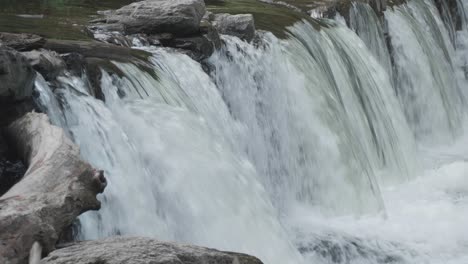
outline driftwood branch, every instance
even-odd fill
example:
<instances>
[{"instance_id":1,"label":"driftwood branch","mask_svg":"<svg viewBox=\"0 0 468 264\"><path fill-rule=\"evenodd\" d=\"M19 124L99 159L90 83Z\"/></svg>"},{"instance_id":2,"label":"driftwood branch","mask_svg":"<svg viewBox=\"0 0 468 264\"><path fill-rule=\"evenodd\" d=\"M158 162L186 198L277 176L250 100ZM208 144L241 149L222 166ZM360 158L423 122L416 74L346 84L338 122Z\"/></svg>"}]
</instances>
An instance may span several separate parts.
<instances>
[{"instance_id":1,"label":"driftwood branch","mask_svg":"<svg viewBox=\"0 0 468 264\"><path fill-rule=\"evenodd\" d=\"M88 210L96 210L100 208L100 202L96 199L96 195L104 190L106 182L102 172L94 169L87 163L80 159L79 150L65 134L62 129L51 125L46 115L35 113L29 113L12 123L6 130L7 139L12 142L19 154L23 159L28 168L22 180L15 185L6 193L0 197L0 263L18 264L27 263L29 252L36 240L42 248L42 253L46 254L53 250L60 235L66 227L70 225L77 216Z\"/></svg>"}]
</instances>

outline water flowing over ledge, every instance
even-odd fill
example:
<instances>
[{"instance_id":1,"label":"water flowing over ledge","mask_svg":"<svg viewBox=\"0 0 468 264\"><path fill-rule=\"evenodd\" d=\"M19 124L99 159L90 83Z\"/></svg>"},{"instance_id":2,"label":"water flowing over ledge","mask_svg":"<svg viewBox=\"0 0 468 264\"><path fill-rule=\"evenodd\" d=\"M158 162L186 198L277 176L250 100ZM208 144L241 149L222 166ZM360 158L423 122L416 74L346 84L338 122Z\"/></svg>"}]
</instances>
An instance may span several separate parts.
<instances>
[{"instance_id":1,"label":"water flowing over ledge","mask_svg":"<svg viewBox=\"0 0 468 264\"><path fill-rule=\"evenodd\" d=\"M83 158L94 166L105 170L109 184L101 199L102 210L80 216L80 239L94 239L117 235L143 235L169 240L249 253L269 263L464 263L468 257L465 253L468 235L465 226L467 219L466 151L460 147L466 140L466 77L463 71L467 61L468 29L465 20L460 29L451 23L446 12L442 18L433 0L411 0L406 4L389 8L380 17L368 4L354 3L345 22L326 19L299 22L288 28L287 38L280 39L268 32L258 32L255 41L249 43L232 36L222 36L223 47L202 64L172 49L141 45L134 47L151 53L148 68L129 62L110 61L111 67L101 67L99 81L104 101L95 98L90 76L85 73L80 77L70 72L51 83L38 76L35 86L40 94L38 101L53 123L62 127L80 147ZM468 8L468 2L460 0L458 9Z\"/></svg>"}]
</instances>

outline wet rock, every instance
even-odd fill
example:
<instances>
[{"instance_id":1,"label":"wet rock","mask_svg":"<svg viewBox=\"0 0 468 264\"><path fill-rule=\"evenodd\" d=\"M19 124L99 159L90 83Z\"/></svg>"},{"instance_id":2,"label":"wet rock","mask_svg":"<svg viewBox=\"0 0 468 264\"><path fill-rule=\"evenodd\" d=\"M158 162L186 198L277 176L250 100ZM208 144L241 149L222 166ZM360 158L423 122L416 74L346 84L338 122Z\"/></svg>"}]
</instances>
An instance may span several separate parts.
<instances>
[{"instance_id":1,"label":"wet rock","mask_svg":"<svg viewBox=\"0 0 468 264\"><path fill-rule=\"evenodd\" d=\"M26 57L13 49L0 47L0 101L11 100L16 101L23 100L29 97L31 97L36 73L30 65Z\"/></svg>"},{"instance_id":2,"label":"wet rock","mask_svg":"<svg viewBox=\"0 0 468 264\"><path fill-rule=\"evenodd\" d=\"M214 43L204 36L192 36L194 37L178 38L167 41L161 41L164 46L176 48L181 49L188 51L188 55L193 59L199 61L207 58L211 56L215 49Z\"/></svg>"},{"instance_id":3,"label":"wet rock","mask_svg":"<svg viewBox=\"0 0 468 264\"><path fill-rule=\"evenodd\" d=\"M249 14L240 14L236 15L224 14L215 14L212 22L213 26L217 29L220 34L223 34L235 36L247 41L251 41L255 35L255 27L253 15Z\"/></svg>"},{"instance_id":4,"label":"wet rock","mask_svg":"<svg viewBox=\"0 0 468 264\"><path fill-rule=\"evenodd\" d=\"M203 0L179 0L175 1L157 0L147 0L130 4L114 11L108 11L104 13L106 15L105 22L102 20L94 21L94 25L91 25L89 29L92 31L100 30L109 31L118 31L122 30L126 34L147 33L145 34L166 33L171 33L178 36L184 36L197 33L199 29L199 25L202 18L205 13L205 5ZM110 26L112 30L108 30Z\"/></svg>"},{"instance_id":5,"label":"wet rock","mask_svg":"<svg viewBox=\"0 0 468 264\"><path fill-rule=\"evenodd\" d=\"M215 48L215 49L219 49L221 47L222 43L218 30L207 20L203 19L201 23L200 24L200 33L210 41L212 42Z\"/></svg>"},{"instance_id":6,"label":"wet rock","mask_svg":"<svg viewBox=\"0 0 468 264\"><path fill-rule=\"evenodd\" d=\"M40 264L62 264L69 263L80 264L99 263L116 264L120 263L133 264L203 264L207 263L226 264L263 264L258 258L244 254L231 252L225 252L197 246L176 244L167 242L161 242L153 239L136 237L132 238L120 237L115 237L102 240L79 242L67 247L53 251L45 258L41 260Z\"/></svg>"},{"instance_id":7,"label":"wet rock","mask_svg":"<svg viewBox=\"0 0 468 264\"><path fill-rule=\"evenodd\" d=\"M40 36L32 34L17 34L4 32L0 32L0 46L4 46L12 48L19 51L28 51L41 48L45 44L45 39Z\"/></svg>"},{"instance_id":8,"label":"wet rock","mask_svg":"<svg viewBox=\"0 0 468 264\"><path fill-rule=\"evenodd\" d=\"M31 66L44 77L48 81L54 80L61 72L63 72L66 67L66 65L62 58L55 52L50 51L42 49L40 50L35 50L27 52L22 53L28 60Z\"/></svg>"},{"instance_id":9,"label":"wet rock","mask_svg":"<svg viewBox=\"0 0 468 264\"><path fill-rule=\"evenodd\" d=\"M87 63L87 62L84 56L80 54L75 52L70 52L72 53L67 53L61 56L66 64L67 69L72 73L72 75L78 76L82 76L82 74L86 71Z\"/></svg>"}]
</instances>

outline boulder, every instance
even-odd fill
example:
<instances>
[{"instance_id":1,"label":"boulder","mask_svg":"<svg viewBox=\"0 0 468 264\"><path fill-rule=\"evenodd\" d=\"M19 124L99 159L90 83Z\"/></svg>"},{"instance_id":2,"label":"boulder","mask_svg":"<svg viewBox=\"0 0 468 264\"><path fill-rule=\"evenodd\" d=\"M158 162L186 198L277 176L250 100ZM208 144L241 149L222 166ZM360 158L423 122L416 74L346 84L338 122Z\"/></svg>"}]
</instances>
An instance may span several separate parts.
<instances>
[{"instance_id":1,"label":"boulder","mask_svg":"<svg viewBox=\"0 0 468 264\"><path fill-rule=\"evenodd\" d=\"M92 25L90 29L92 31L100 30L109 31L109 27L117 32L121 27L126 35L131 34L143 33L147 34L164 33L171 33L178 36L184 36L197 33L199 29L199 25L202 18L205 13L205 4L203 0L145 0L128 5L114 11L109 11L104 13L106 17L103 24L102 20L94 21L95 25Z\"/></svg>"},{"instance_id":2,"label":"boulder","mask_svg":"<svg viewBox=\"0 0 468 264\"><path fill-rule=\"evenodd\" d=\"M132 237L115 237L102 240L79 242L69 246L53 251L45 258L41 260L40 264L64 264L68 263L79 264L102 263L111 264L118 264L122 263L131 264L201 264L209 263L218 264L263 264L258 258L241 253L225 252L197 246L177 244L175 243L163 242L148 238Z\"/></svg>"},{"instance_id":3,"label":"boulder","mask_svg":"<svg viewBox=\"0 0 468 264\"><path fill-rule=\"evenodd\" d=\"M25 56L10 48L0 47L0 99L2 102L6 100L11 101L19 101L31 97L36 73L30 65L26 57Z\"/></svg>"},{"instance_id":4,"label":"boulder","mask_svg":"<svg viewBox=\"0 0 468 264\"><path fill-rule=\"evenodd\" d=\"M6 46L14 49L20 51L27 51L41 48L45 42L45 39L40 36L32 34L16 34L12 33L0 32L0 46Z\"/></svg>"},{"instance_id":5,"label":"boulder","mask_svg":"<svg viewBox=\"0 0 468 264\"><path fill-rule=\"evenodd\" d=\"M31 66L38 72L47 80L50 81L54 80L57 76L65 70L66 66L65 62L63 60L60 55L55 52L47 50L42 49L40 50L35 50L21 53L28 59Z\"/></svg>"},{"instance_id":6,"label":"boulder","mask_svg":"<svg viewBox=\"0 0 468 264\"><path fill-rule=\"evenodd\" d=\"M254 19L252 14L240 14L236 15L224 14L215 14L212 22L213 26L217 29L220 34L232 35L238 37L243 40L250 41L254 38L255 34L255 28Z\"/></svg>"},{"instance_id":7,"label":"boulder","mask_svg":"<svg viewBox=\"0 0 468 264\"><path fill-rule=\"evenodd\" d=\"M207 58L211 56L215 49L214 43L204 36L192 36L194 37L176 38L171 40L165 41L161 41L162 44L167 47L171 47L179 49L185 50L190 57L195 60L200 61Z\"/></svg>"}]
</instances>

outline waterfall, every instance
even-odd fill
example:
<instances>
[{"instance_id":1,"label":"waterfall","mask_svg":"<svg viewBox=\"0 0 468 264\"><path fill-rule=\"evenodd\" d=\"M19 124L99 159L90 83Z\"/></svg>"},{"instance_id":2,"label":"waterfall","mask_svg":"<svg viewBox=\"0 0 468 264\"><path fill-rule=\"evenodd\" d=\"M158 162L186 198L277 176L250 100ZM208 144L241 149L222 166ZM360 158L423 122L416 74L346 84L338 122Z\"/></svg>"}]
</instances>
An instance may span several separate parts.
<instances>
[{"instance_id":1,"label":"waterfall","mask_svg":"<svg viewBox=\"0 0 468 264\"><path fill-rule=\"evenodd\" d=\"M55 125L61 126L80 147L82 156L94 166L105 170L109 184L101 198L101 211L87 213L80 217L80 239L94 239L114 235L141 235L247 253L260 257L266 263L448 263L464 263L466 246L466 194L465 159L468 153L450 142L467 142L464 132L467 82L462 70L467 64L468 26L457 32L439 14L432 0L411 0L406 4L389 8L380 18L368 4L354 3L349 12L349 25L326 19L299 22L288 28L287 38L281 40L268 32L259 32L255 43L248 43L231 36L222 36L223 44L203 65L176 51L159 47L136 47L152 53L147 65L111 61L113 71L103 69L100 86L105 100L96 99L85 73L80 77L67 72L52 84L39 77L36 81L37 101Z\"/></svg>"},{"instance_id":2,"label":"waterfall","mask_svg":"<svg viewBox=\"0 0 468 264\"><path fill-rule=\"evenodd\" d=\"M463 119L464 94L460 89L457 80L457 69L453 63L454 51L446 30L431 1L413 0L406 6L397 7L393 10L387 11L385 15L389 25L389 31L395 64L396 92L404 108L407 120L414 132L416 137L422 140L442 141L459 134L460 125Z\"/></svg>"},{"instance_id":3,"label":"waterfall","mask_svg":"<svg viewBox=\"0 0 468 264\"><path fill-rule=\"evenodd\" d=\"M349 13L350 26L364 42L374 56L385 69L392 81L393 81L393 75L392 64L386 41L384 34L384 28L381 21L375 12L368 4L360 3L353 3Z\"/></svg>"}]
</instances>

